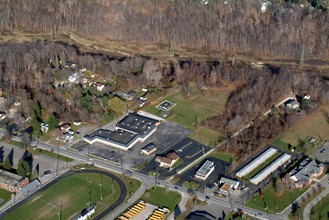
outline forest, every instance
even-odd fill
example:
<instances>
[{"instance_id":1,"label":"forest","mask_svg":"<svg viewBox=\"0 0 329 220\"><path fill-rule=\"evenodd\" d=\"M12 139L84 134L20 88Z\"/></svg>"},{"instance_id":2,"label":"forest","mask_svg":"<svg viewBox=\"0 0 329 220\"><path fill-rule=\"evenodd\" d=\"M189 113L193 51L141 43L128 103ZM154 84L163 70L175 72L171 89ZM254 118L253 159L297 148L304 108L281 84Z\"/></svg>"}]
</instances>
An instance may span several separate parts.
<instances>
[{"instance_id":1,"label":"forest","mask_svg":"<svg viewBox=\"0 0 329 220\"><path fill-rule=\"evenodd\" d=\"M172 48L198 48L204 51L219 51L230 55L239 54L253 55L259 57L266 56L298 59L305 54L305 59L322 59L329 56L329 22L328 11L319 9L326 9L327 1L309 1L323 4L313 8L309 2L296 0L286 1L273 0L265 13L260 12L262 0L250 0L246 1L230 0L212 0L206 5L197 0L174 0L170 1L158 0L113 0L109 1L99 0L95 1L81 0L51 0L47 1L39 0L0 0L0 28L1 32L12 31L22 31L34 33L44 32L56 34L71 32L90 39L103 39L127 42L147 43L157 45L166 45ZM307 6L301 8L300 3Z\"/></svg>"},{"instance_id":2,"label":"forest","mask_svg":"<svg viewBox=\"0 0 329 220\"><path fill-rule=\"evenodd\" d=\"M15 102L21 102L16 118L25 118L35 115L41 123L45 119L55 121L71 121L78 118L83 121L98 124L109 114L115 114L115 109L108 105L110 99L115 95L115 91L128 91L137 87L154 87L165 93L173 86L181 88L187 99L192 84L200 87L224 87L232 84L236 88L230 95L223 113L214 117L206 119L199 123L217 131L225 137L229 137L236 131L260 116L275 104L292 94L310 95L313 101L320 105L329 101L329 80L324 71L316 70L304 70L266 65L259 67L255 67L249 64L223 61L203 61L188 59L183 59L162 61L154 58L138 57L117 57L106 54L83 53L74 45L70 46L59 42L39 41L35 42L13 43L4 43L0 45L0 86L7 100L6 104L9 109ZM231 144L223 146L224 150L239 155L240 153L253 152L295 122L300 116L282 114L277 117L271 116L248 129L239 139L232 139ZM106 89L101 92L85 88L81 82L74 84L64 83L58 86L58 82L67 81L67 77L75 71L62 68L59 64L65 62L73 62L104 78L110 82L115 80L115 84L109 83Z\"/></svg>"}]
</instances>

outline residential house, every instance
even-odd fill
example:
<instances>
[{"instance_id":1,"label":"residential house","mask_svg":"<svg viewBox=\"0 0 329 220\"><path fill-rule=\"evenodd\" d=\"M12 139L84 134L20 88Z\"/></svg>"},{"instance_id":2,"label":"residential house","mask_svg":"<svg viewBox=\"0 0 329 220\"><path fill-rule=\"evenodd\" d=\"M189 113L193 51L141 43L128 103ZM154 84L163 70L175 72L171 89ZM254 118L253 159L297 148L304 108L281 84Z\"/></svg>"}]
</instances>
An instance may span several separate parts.
<instances>
[{"instance_id":1,"label":"residential house","mask_svg":"<svg viewBox=\"0 0 329 220\"><path fill-rule=\"evenodd\" d=\"M102 91L104 89L105 85L99 82L97 82L96 85L96 87L98 91Z\"/></svg>"},{"instance_id":2,"label":"residential house","mask_svg":"<svg viewBox=\"0 0 329 220\"><path fill-rule=\"evenodd\" d=\"M71 128L71 124L69 123L65 123L60 125L60 129L61 129L63 133L67 133L70 129Z\"/></svg>"},{"instance_id":3,"label":"residential house","mask_svg":"<svg viewBox=\"0 0 329 220\"><path fill-rule=\"evenodd\" d=\"M288 100L284 103L284 104L286 108L295 110L299 108L300 106L299 102L295 99L290 99Z\"/></svg>"},{"instance_id":4,"label":"residential house","mask_svg":"<svg viewBox=\"0 0 329 220\"><path fill-rule=\"evenodd\" d=\"M0 112L0 120L4 119L6 117L6 113L1 111Z\"/></svg>"},{"instance_id":5,"label":"residential house","mask_svg":"<svg viewBox=\"0 0 329 220\"><path fill-rule=\"evenodd\" d=\"M172 151L163 156L158 155L157 157L156 155L155 161L158 162L160 167L169 168L170 168L178 161L179 157L179 156L176 152Z\"/></svg>"},{"instance_id":6,"label":"residential house","mask_svg":"<svg viewBox=\"0 0 329 220\"><path fill-rule=\"evenodd\" d=\"M41 123L41 131L44 133L48 132L49 128L49 124L45 123Z\"/></svg>"},{"instance_id":7,"label":"residential house","mask_svg":"<svg viewBox=\"0 0 329 220\"><path fill-rule=\"evenodd\" d=\"M298 188L302 188L303 186L311 184L314 178L316 178L323 174L324 168L323 164L318 164L313 160L312 159L307 157L299 164L289 173L290 177L291 180L295 182L295 187Z\"/></svg>"}]
</instances>

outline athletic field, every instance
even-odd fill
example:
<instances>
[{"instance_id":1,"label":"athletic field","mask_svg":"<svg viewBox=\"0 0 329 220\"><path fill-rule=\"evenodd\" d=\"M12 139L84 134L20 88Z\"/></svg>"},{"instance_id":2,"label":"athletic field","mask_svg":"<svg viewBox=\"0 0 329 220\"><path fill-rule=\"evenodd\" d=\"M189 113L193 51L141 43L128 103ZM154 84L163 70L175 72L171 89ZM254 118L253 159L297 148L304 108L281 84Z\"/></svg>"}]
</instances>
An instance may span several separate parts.
<instances>
[{"instance_id":1,"label":"athletic field","mask_svg":"<svg viewBox=\"0 0 329 220\"><path fill-rule=\"evenodd\" d=\"M79 173L66 177L35 197L4 217L4 220L31 219L35 220L40 219L54 220L63 219L70 219L80 212L89 205L90 195L91 197L91 203L96 205L96 211L95 216L107 207L114 203L119 198L120 190L118 183L108 176L92 173ZM101 193L103 197L101 201ZM61 203L62 205L62 213L61 210Z\"/></svg>"}]
</instances>

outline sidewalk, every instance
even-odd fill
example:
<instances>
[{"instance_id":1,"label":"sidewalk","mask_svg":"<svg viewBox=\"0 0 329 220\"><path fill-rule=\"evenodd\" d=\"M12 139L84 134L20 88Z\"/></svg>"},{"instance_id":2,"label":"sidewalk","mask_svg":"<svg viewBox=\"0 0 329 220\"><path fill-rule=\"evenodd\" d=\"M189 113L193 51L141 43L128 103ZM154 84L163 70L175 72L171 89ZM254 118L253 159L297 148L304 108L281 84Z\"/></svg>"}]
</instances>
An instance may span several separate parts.
<instances>
[{"instance_id":1,"label":"sidewalk","mask_svg":"<svg viewBox=\"0 0 329 220\"><path fill-rule=\"evenodd\" d=\"M104 218L104 220L112 220L116 217L122 213L136 202L144 193L147 189L147 188L146 184L142 183L141 187L126 201L111 213L111 214Z\"/></svg>"},{"instance_id":2,"label":"sidewalk","mask_svg":"<svg viewBox=\"0 0 329 220\"><path fill-rule=\"evenodd\" d=\"M320 184L324 186L328 179L328 175L325 175L325 176L321 178L318 182L314 184L306 191L299 197L293 202L298 202L306 195L311 191L312 191L315 186L316 188L318 184ZM276 214L283 218L288 219L288 217L291 212L291 210L292 204L291 204L285 208L282 212Z\"/></svg>"},{"instance_id":3,"label":"sidewalk","mask_svg":"<svg viewBox=\"0 0 329 220\"><path fill-rule=\"evenodd\" d=\"M310 211L312 208L314 206L323 198L327 195L329 194L329 181L327 181L328 175L325 175L325 182L320 184L324 187L325 187L325 190L323 191L317 196L304 208L303 213L303 219L305 220L309 220L310 218Z\"/></svg>"}]
</instances>

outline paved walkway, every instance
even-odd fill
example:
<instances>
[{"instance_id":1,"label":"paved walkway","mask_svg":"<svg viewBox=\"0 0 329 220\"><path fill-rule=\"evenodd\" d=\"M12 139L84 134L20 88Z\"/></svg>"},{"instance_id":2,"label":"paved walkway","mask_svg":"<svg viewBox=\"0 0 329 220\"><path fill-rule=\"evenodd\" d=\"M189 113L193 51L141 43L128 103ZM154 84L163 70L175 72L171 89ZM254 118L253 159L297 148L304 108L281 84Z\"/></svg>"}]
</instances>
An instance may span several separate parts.
<instances>
[{"instance_id":1,"label":"paved walkway","mask_svg":"<svg viewBox=\"0 0 329 220\"><path fill-rule=\"evenodd\" d=\"M104 220L112 220L123 212L135 203L144 193L147 189L148 188L146 184L143 183L141 186L129 199L116 209L109 215L105 217L104 216Z\"/></svg>"},{"instance_id":2,"label":"paved walkway","mask_svg":"<svg viewBox=\"0 0 329 220\"><path fill-rule=\"evenodd\" d=\"M317 196L304 208L303 213L303 219L305 220L309 220L310 218L310 212L311 208L315 205L324 197L329 194L329 184L328 175L327 175L321 180L321 184L324 188L325 186L325 190L323 191Z\"/></svg>"}]
</instances>

